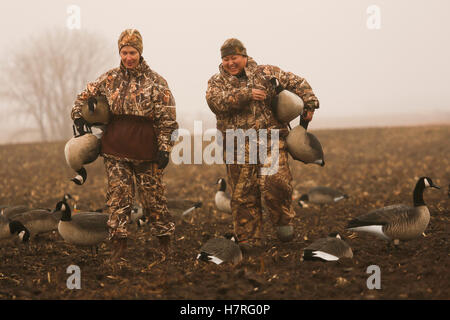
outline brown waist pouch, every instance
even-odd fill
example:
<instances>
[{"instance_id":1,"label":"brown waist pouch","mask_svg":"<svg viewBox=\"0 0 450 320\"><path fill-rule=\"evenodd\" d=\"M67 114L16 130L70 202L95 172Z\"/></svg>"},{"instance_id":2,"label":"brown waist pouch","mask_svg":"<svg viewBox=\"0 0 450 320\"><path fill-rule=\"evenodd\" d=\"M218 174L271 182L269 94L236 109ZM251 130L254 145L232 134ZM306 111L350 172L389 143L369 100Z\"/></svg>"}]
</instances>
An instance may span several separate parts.
<instances>
[{"instance_id":1,"label":"brown waist pouch","mask_svg":"<svg viewBox=\"0 0 450 320\"><path fill-rule=\"evenodd\" d=\"M153 121L144 117L132 115L114 115L108 124L106 129L101 138L102 153L131 159L140 160L156 161L158 148L157 143L157 136Z\"/></svg>"}]
</instances>

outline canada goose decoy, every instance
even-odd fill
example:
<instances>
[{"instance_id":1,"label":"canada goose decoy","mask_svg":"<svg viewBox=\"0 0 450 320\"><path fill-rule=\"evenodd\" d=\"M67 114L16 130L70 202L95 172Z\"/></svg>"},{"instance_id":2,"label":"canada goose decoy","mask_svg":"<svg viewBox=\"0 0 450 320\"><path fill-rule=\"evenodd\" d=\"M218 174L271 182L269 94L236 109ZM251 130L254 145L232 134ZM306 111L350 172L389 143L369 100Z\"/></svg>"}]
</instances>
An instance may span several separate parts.
<instances>
[{"instance_id":1,"label":"canada goose decoy","mask_svg":"<svg viewBox=\"0 0 450 320\"><path fill-rule=\"evenodd\" d=\"M223 238L212 238L207 241L200 249L200 253L197 255L197 259L203 261L208 262L212 262L216 264L220 264L226 262L231 262L235 264L239 263L243 258L241 250L239 246L236 242L236 238L232 234L228 234Z\"/></svg>"},{"instance_id":2,"label":"canada goose decoy","mask_svg":"<svg viewBox=\"0 0 450 320\"><path fill-rule=\"evenodd\" d=\"M98 244L107 239L109 231L107 223L109 216L105 214L97 212L81 212L75 215L71 215L70 207L63 202L58 203L62 214L61 219L58 225L58 232L66 242L76 245L83 246L89 246L93 249L97 249Z\"/></svg>"},{"instance_id":3,"label":"canada goose decoy","mask_svg":"<svg viewBox=\"0 0 450 320\"><path fill-rule=\"evenodd\" d=\"M216 183L216 184L220 185L220 189L216 192L215 197L215 202L216 208L220 211L230 214L232 213L231 208L231 196L227 193L226 192L226 182L224 178L219 178Z\"/></svg>"},{"instance_id":4,"label":"canada goose decoy","mask_svg":"<svg viewBox=\"0 0 450 320\"><path fill-rule=\"evenodd\" d=\"M310 260L329 261L336 261L342 258L352 258L353 254L352 250L349 245L345 242L337 232L329 234L327 238L321 238L315 241L310 245L304 249L301 260L305 260L306 261Z\"/></svg>"},{"instance_id":5,"label":"canada goose decoy","mask_svg":"<svg viewBox=\"0 0 450 320\"><path fill-rule=\"evenodd\" d=\"M308 207L307 203L320 204L320 205L325 204L337 202L343 199L349 198L348 196L342 192L328 187L322 186L318 186L309 190L308 193L301 195L298 201L298 205L301 207Z\"/></svg>"},{"instance_id":6,"label":"canada goose decoy","mask_svg":"<svg viewBox=\"0 0 450 320\"><path fill-rule=\"evenodd\" d=\"M195 201L184 199L172 199L168 198L167 201L167 206L170 213L173 216L177 219L182 219L194 210L202 207L202 201ZM148 222L146 217L143 214L143 210L141 205L135 204L132 209L131 218L132 222L136 222L138 226L142 226Z\"/></svg>"},{"instance_id":7,"label":"canada goose decoy","mask_svg":"<svg viewBox=\"0 0 450 320\"><path fill-rule=\"evenodd\" d=\"M9 239L13 237L13 236L17 234L19 238L22 242L24 242L28 241L30 237L30 233L26 227L19 221L12 221L4 216L0 216L0 240Z\"/></svg>"},{"instance_id":8,"label":"canada goose decoy","mask_svg":"<svg viewBox=\"0 0 450 320\"><path fill-rule=\"evenodd\" d=\"M9 219L13 217L14 215L22 213L30 210L30 208L28 206L24 205L18 205L16 206L11 206L3 208L1 212L1 215Z\"/></svg>"},{"instance_id":9,"label":"canada goose decoy","mask_svg":"<svg viewBox=\"0 0 450 320\"><path fill-rule=\"evenodd\" d=\"M66 144L64 149L66 162L77 174L71 181L72 181L78 185L83 185L87 178L87 174L86 170L83 166L90 163L94 162L98 157L100 152L101 144L100 139L95 135L91 133L87 133L81 136L77 136L74 128L74 137L69 140Z\"/></svg>"},{"instance_id":10,"label":"canada goose decoy","mask_svg":"<svg viewBox=\"0 0 450 320\"><path fill-rule=\"evenodd\" d=\"M30 237L34 237L39 234L58 230L58 225L60 220L62 216L61 207L61 203L67 204L65 200L58 202L53 212L47 209L36 209L23 212L14 215L10 219L14 220L19 221L28 229L30 233ZM70 195L66 194L63 199L69 199Z\"/></svg>"},{"instance_id":11,"label":"canada goose decoy","mask_svg":"<svg viewBox=\"0 0 450 320\"><path fill-rule=\"evenodd\" d=\"M271 81L272 84L275 88L276 94L277 94L273 102L273 108L276 116L278 120L282 123L288 123L296 118L302 114L304 106L303 100L297 95L289 91L284 89L276 78L272 78Z\"/></svg>"},{"instance_id":12,"label":"canada goose decoy","mask_svg":"<svg viewBox=\"0 0 450 320\"><path fill-rule=\"evenodd\" d=\"M104 125L108 123L111 115L109 105L107 99L104 95L100 95L95 97L90 97L87 102L81 106L81 114L84 119L91 125L97 126L98 125Z\"/></svg>"},{"instance_id":13,"label":"canada goose decoy","mask_svg":"<svg viewBox=\"0 0 450 320\"><path fill-rule=\"evenodd\" d=\"M300 120L300 124L293 129L289 131L286 141L288 151L294 159L302 162L306 164L312 163L313 164L317 164L321 166L325 165L323 149L321 144L317 137L311 133L307 131L308 124L309 122L304 121L302 116Z\"/></svg>"},{"instance_id":14,"label":"canada goose decoy","mask_svg":"<svg viewBox=\"0 0 450 320\"><path fill-rule=\"evenodd\" d=\"M423 191L428 187L440 189L440 187L434 184L430 177L420 177L417 182L413 192L413 199L414 207L407 206L402 204L393 205L374 210L368 213L358 217L352 220L348 223L347 230L351 231L371 233L389 241L394 241L394 245L398 245L400 240L408 240L419 237L425 230L429 223L430 217L430 213L423 199Z\"/></svg>"}]
</instances>

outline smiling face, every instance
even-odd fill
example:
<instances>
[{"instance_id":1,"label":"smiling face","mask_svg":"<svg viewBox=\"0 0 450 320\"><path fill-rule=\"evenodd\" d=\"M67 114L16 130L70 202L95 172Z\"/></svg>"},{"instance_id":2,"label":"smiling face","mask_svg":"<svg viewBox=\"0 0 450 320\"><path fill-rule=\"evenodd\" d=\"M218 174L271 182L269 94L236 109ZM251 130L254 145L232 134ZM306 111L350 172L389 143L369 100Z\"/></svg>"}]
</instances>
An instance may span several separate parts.
<instances>
[{"instance_id":1,"label":"smiling face","mask_svg":"<svg viewBox=\"0 0 450 320\"><path fill-rule=\"evenodd\" d=\"M238 55L229 55L222 58L222 65L225 71L230 74L234 76L235 76L241 73L247 64L247 62L248 58L246 56Z\"/></svg>"},{"instance_id":2,"label":"smiling face","mask_svg":"<svg viewBox=\"0 0 450 320\"><path fill-rule=\"evenodd\" d=\"M121 60L124 66L128 69L133 69L137 67L139 63L140 55L138 51L134 47L130 46L125 46L120 50L120 54Z\"/></svg>"}]
</instances>

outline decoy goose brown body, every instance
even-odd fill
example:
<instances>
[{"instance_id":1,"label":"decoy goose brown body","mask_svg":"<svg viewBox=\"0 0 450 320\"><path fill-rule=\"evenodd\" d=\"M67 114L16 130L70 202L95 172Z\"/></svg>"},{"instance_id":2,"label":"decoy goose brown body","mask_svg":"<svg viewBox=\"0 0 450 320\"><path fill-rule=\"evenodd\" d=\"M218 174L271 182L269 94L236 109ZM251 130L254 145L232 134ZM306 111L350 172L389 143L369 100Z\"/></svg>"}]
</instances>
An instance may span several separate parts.
<instances>
[{"instance_id":1,"label":"decoy goose brown body","mask_svg":"<svg viewBox=\"0 0 450 320\"><path fill-rule=\"evenodd\" d=\"M60 209L62 213L61 219L58 225L58 232L66 242L81 246L87 246L96 247L98 244L107 239L109 233L107 223L109 216L105 214L97 212L80 212L72 216L69 206L67 204L61 203Z\"/></svg>"},{"instance_id":2,"label":"decoy goose brown body","mask_svg":"<svg viewBox=\"0 0 450 320\"><path fill-rule=\"evenodd\" d=\"M236 241L235 237L229 234L228 234L223 238L212 238L207 241L200 249L200 253L197 255L197 259L203 261L208 262L212 262L216 264L220 264L226 262L232 262L234 265L242 261L243 256L240 248Z\"/></svg>"},{"instance_id":3,"label":"decoy goose brown body","mask_svg":"<svg viewBox=\"0 0 450 320\"><path fill-rule=\"evenodd\" d=\"M219 178L216 183L220 185L220 187L215 196L215 202L216 208L220 211L231 214L232 213L231 208L231 196L227 193L226 192L226 183L225 179L221 178Z\"/></svg>"},{"instance_id":4,"label":"decoy goose brown body","mask_svg":"<svg viewBox=\"0 0 450 320\"><path fill-rule=\"evenodd\" d=\"M318 186L309 190L308 193L301 195L298 201L298 205L301 207L308 207L307 203L320 204L320 205L325 204L337 202L348 197L349 196L340 191L335 189L323 186Z\"/></svg>"},{"instance_id":5,"label":"decoy goose brown body","mask_svg":"<svg viewBox=\"0 0 450 320\"><path fill-rule=\"evenodd\" d=\"M31 210L29 209L23 212L20 210L13 210L6 212L5 216L11 220L19 221L27 228L30 233L30 236L33 237L39 234L57 230L59 221L61 218L61 211L57 210L59 209L58 203L53 211L49 209L35 209ZM65 194L63 197L63 203L72 198L70 194Z\"/></svg>"},{"instance_id":6,"label":"decoy goose brown body","mask_svg":"<svg viewBox=\"0 0 450 320\"><path fill-rule=\"evenodd\" d=\"M36 209L14 215L11 219L19 221L29 230L31 238L39 234L57 230L59 221L61 217L61 212L58 211L52 212L45 209Z\"/></svg>"},{"instance_id":7,"label":"decoy goose brown body","mask_svg":"<svg viewBox=\"0 0 450 320\"><path fill-rule=\"evenodd\" d=\"M22 213L30 210L30 208L28 206L24 205L19 205L15 206L7 206L1 210L1 215L9 219L13 217L14 215Z\"/></svg>"},{"instance_id":8,"label":"decoy goose brown body","mask_svg":"<svg viewBox=\"0 0 450 320\"><path fill-rule=\"evenodd\" d=\"M423 199L423 191L428 187L440 189L437 185L435 185L429 177L421 177L416 184L413 194L414 207L407 206L402 204L392 205L375 210L351 220L346 229L350 231L371 233L389 241L394 241L394 244L398 244L400 240L409 240L419 237L425 230L429 223L430 217L430 213Z\"/></svg>"},{"instance_id":9,"label":"decoy goose brown body","mask_svg":"<svg viewBox=\"0 0 450 320\"><path fill-rule=\"evenodd\" d=\"M96 160L100 152L101 144L100 139L95 135L91 133L87 133L81 136L76 136L72 138L66 143L64 152L67 164L75 171L77 172L77 176L71 180L79 185L83 185L87 178L87 173L84 165L91 163Z\"/></svg>"},{"instance_id":10,"label":"decoy goose brown body","mask_svg":"<svg viewBox=\"0 0 450 320\"><path fill-rule=\"evenodd\" d=\"M342 240L340 235L337 233L331 233L328 237L319 239L315 241L310 245L303 250L302 260L308 261L309 260L332 261L336 261L342 258L352 258L353 254L352 250L346 242Z\"/></svg>"},{"instance_id":11,"label":"decoy goose brown body","mask_svg":"<svg viewBox=\"0 0 450 320\"><path fill-rule=\"evenodd\" d=\"M10 239L15 235L17 235L22 242L25 242L29 240L30 234L28 230L21 222L17 221L12 221L5 217L0 215L0 240Z\"/></svg>"}]
</instances>

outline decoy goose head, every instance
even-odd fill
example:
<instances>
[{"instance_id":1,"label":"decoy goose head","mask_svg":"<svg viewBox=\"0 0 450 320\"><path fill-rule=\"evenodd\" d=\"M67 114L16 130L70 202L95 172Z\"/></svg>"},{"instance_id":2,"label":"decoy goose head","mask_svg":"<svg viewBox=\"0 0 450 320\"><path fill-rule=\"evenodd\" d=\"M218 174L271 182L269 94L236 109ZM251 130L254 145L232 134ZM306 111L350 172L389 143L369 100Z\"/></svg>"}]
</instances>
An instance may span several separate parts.
<instances>
[{"instance_id":1,"label":"decoy goose head","mask_svg":"<svg viewBox=\"0 0 450 320\"><path fill-rule=\"evenodd\" d=\"M236 235L234 233L228 232L229 233L224 234L224 238L232 241L236 243L238 243L238 239Z\"/></svg>"},{"instance_id":2,"label":"decoy goose head","mask_svg":"<svg viewBox=\"0 0 450 320\"><path fill-rule=\"evenodd\" d=\"M64 195L62 199L62 201L68 201L69 199L73 199L73 197L68 193L64 194Z\"/></svg>"},{"instance_id":3,"label":"decoy goose head","mask_svg":"<svg viewBox=\"0 0 450 320\"><path fill-rule=\"evenodd\" d=\"M308 194L303 194L298 200L298 204L301 208L305 208L309 206L305 203L309 201L309 197Z\"/></svg>"},{"instance_id":4,"label":"decoy goose head","mask_svg":"<svg viewBox=\"0 0 450 320\"><path fill-rule=\"evenodd\" d=\"M226 183L225 179L221 178L219 178L216 183L217 184L221 185L220 186L219 192L220 191L225 191L226 189Z\"/></svg>"},{"instance_id":5,"label":"decoy goose head","mask_svg":"<svg viewBox=\"0 0 450 320\"><path fill-rule=\"evenodd\" d=\"M327 236L333 238L342 239L339 233L337 232L332 232Z\"/></svg>"},{"instance_id":6,"label":"decoy goose head","mask_svg":"<svg viewBox=\"0 0 450 320\"><path fill-rule=\"evenodd\" d=\"M418 184L421 183L423 183L423 188L431 187L432 188L440 189L440 187L434 184L431 178L427 177L421 177L418 182Z\"/></svg>"},{"instance_id":7,"label":"decoy goose head","mask_svg":"<svg viewBox=\"0 0 450 320\"><path fill-rule=\"evenodd\" d=\"M30 237L30 233L29 231L21 222L17 221L11 221L9 224L10 233L13 234L18 234L18 235L22 242L26 242L28 241Z\"/></svg>"},{"instance_id":8,"label":"decoy goose head","mask_svg":"<svg viewBox=\"0 0 450 320\"><path fill-rule=\"evenodd\" d=\"M425 203L423 199L423 191L427 188L433 188L440 189L440 187L434 184L431 178L427 177L423 177L419 178L414 189L413 194L413 198L414 206L421 206L425 205Z\"/></svg>"},{"instance_id":9,"label":"decoy goose head","mask_svg":"<svg viewBox=\"0 0 450 320\"><path fill-rule=\"evenodd\" d=\"M59 201L56 206L55 212L56 211L60 211L62 212L61 221L71 221L71 211L69 205L64 201Z\"/></svg>"},{"instance_id":10,"label":"decoy goose head","mask_svg":"<svg viewBox=\"0 0 450 320\"><path fill-rule=\"evenodd\" d=\"M70 180L76 184L79 185L85 184L84 183L87 179L87 173L85 168L83 166L81 169L77 171L78 175Z\"/></svg>"}]
</instances>

